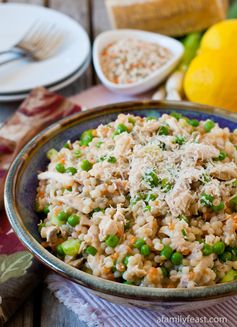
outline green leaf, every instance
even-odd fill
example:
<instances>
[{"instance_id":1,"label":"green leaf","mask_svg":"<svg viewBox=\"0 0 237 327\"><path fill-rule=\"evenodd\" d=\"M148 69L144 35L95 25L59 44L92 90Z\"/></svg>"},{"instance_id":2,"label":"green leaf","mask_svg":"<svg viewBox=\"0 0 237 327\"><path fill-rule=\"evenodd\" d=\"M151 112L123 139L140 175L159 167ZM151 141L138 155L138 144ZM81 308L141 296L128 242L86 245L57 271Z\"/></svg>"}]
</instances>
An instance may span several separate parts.
<instances>
[{"instance_id":1,"label":"green leaf","mask_svg":"<svg viewBox=\"0 0 237 327\"><path fill-rule=\"evenodd\" d=\"M8 279L13 278L17 278L25 274L27 270L31 265L33 257L32 254L26 251L23 251L15 253L8 255L0 255L0 283L5 283Z\"/></svg>"}]
</instances>

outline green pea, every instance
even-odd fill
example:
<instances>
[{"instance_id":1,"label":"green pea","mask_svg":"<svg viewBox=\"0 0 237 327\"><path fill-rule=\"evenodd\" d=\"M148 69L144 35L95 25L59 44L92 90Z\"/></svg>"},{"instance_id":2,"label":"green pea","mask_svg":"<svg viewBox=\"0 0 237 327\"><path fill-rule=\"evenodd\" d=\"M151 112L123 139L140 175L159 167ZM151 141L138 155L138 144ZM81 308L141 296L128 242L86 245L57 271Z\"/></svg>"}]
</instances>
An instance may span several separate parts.
<instances>
[{"instance_id":1,"label":"green pea","mask_svg":"<svg viewBox=\"0 0 237 327\"><path fill-rule=\"evenodd\" d=\"M161 126L158 133L160 135L169 135L169 130L168 126Z\"/></svg>"},{"instance_id":2,"label":"green pea","mask_svg":"<svg viewBox=\"0 0 237 327\"><path fill-rule=\"evenodd\" d=\"M224 253L219 256L219 257L223 262L230 261L232 260L232 256L231 252L229 252L225 251Z\"/></svg>"},{"instance_id":3,"label":"green pea","mask_svg":"<svg viewBox=\"0 0 237 327\"><path fill-rule=\"evenodd\" d=\"M94 165L87 160L83 160L81 164L81 169L85 171L89 171L93 166Z\"/></svg>"},{"instance_id":4,"label":"green pea","mask_svg":"<svg viewBox=\"0 0 237 327\"><path fill-rule=\"evenodd\" d=\"M235 280L237 277L237 271L233 269L231 269L231 271L230 269L222 279L221 281L222 283L226 282L230 282Z\"/></svg>"},{"instance_id":5,"label":"green pea","mask_svg":"<svg viewBox=\"0 0 237 327\"><path fill-rule=\"evenodd\" d=\"M182 136L176 136L175 139L175 143L180 144L178 145L183 145L186 141L186 139Z\"/></svg>"},{"instance_id":6,"label":"green pea","mask_svg":"<svg viewBox=\"0 0 237 327\"><path fill-rule=\"evenodd\" d=\"M220 241L216 242L213 246L213 252L218 255L221 255L225 250L225 246L224 242Z\"/></svg>"},{"instance_id":7,"label":"green pea","mask_svg":"<svg viewBox=\"0 0 237 327\"><path fill-rule=\"evenodd\" d=\"M61 244L63 252L66 254L64 255L75 256L78 254L80 248L80 244L79 240L75 239L69 239Z\"/></svg>"},{"instance_id":8,"label":"green pea","mask_svg":"<svg viewBox=\"0 0 237 327\"><path fill-rule=\"evenodd\" d=\"M68 219L69 215L69 214L64 211L62 211L57 215L57 219L60 221L66 221Z\"/></svg>"},{"instance_id":9,"label":"green pea","mask_svg":"<svg viewBox=\"0 0 237 327\"><path fill-rule=\"evenodd\" d=\"M49 212L49 204L45 206L43 210L43 211L46 216Z\"/></svg>"},{"instance_id":10,"label":"green pea","mask_svg":"<svg viewBox=\"0 0 237 327\"><path fill-rule=\"evenodd\" d=\"M88 131L84 131L81 135L80 140L80 145L83 146L88 146L89 144L93 139L93 130L86 130Z\"/></svg>"},{"instance_id":11,"label":"green pea","mask_svg":"<svg viewBox=\"0 0 237 327\"><path fill-rule=\"evenodd\" d=\"M46 155L49 160L50 160L55 156L58 154L57 150L53 149L49 149L51 150L48 150Z\"/></svg>"},{"instance_id":12,"label":"green pea","mask_svg":"<svg viewBox=\"0 0 237 327\"><path fill-rule=\"evenodd\" d=\"M231 201L229 202L232 210L235 211L236 211L237 205L237 196L235 196L229 200Z\"/></svg>"},{"instance_id":13,"label":"green pea","mask_svg":"<svg viewBox=\"0 0 237 327\"><path fill-rule=\"evenodd\" d=\"M143 180L151 187L155 187L159 185L159 181L160 182L158 177L154 171L148 171L148 173L147 171L143 177Z\"/></svg>"},{"instance_id":14,"label":"green pea","mask_svg":"<svg viewBox=\"0 0 237 327\"><path fill-rule=\"evenodd\" d=\"M124 258L123 262L125 266L126 265L127 267L128 263L129 260L130 256L131 255L128 255Z\"/></svg>"},{"instance_id":15,"label":"green pea","mask_svg":"<svg viewBox=\"0 0 237 327\"><path fill-rule=\"evenodd\" d=\"M61 257L64 257L65 255L63 248L61 244L58 244L56 248L56 250L57 254Z\"/></svg>"},{"instance_id":16,"label":"green pea","mask_svg":"<svg viewBox=\"0 0 237 327\"><path fill-rule=\"evenodd\" d=\"M70 216L69 217L67 221L68 223L69 224L74 227L79 224L80 220L80 216L79 216L75 214L74 214Z\"/></svg>"},{"instance_id":17,"label":"green pea","mask_svg":"<svg viewBox=\"0 0 237 327\"><path fill-rule=\"evenodd\" d=\"M76 158L80 158L82 156L82 152L79 150L75 150L74 153L74 157Z\"/></svg>"},{"instance_id":18,"label":"green pea","mask_svg":"<svg viewBox=\"0 0 237 327\"><path fill-rule=\"evenodd\" d=\"M73 167L69 167L66 169L66 173L70 173L71 175L75 175L77 173L77 169Z\"/></svg>"},{"instance_id":19,"label":"green pea","mask_svg":"<svg viewBox=\"0 0 237 327\"><path fill-rule=\"evenodd\" d=\"M65 173L66 170L64 165L61 163L57 163L59 164L56 164L55 168L57 171L57 172L61 173Z\"/></svg>"},{"instance_id":20,"label":"green pea","mask_svg":"<svg viewBox=\"0 0 237 327\"><path fill-rule=\"evenodd\" d=\"M211 120L207 120L204 124L204 129L207 133L211 131L215 126L215 122L214 122Z\"/></svg>"},{"instance_id":21,"label":"green pea","mask_svg":"<svg viewBox=\"0 0 237 327\"><path fill-rule=\"evenodd\" d=\"M117 246L119 242L119 237L116 235L110 235L106 238L105 242L108 246L113 248Z\"/></svg>"},{"instance_id":22,"label":"green pea","mask_svg":"<svg viewBox=\"0 0 237 327\"><path fill-rule=\"evenodd\" d=\"M109 163L116 163L117 161L117 159L115 157L111 156L109 156L107 160Z\"/></svg>"},{"instance_id":23,"label":"green pea","mask_svg":"<svg viewBox=\"0 0 237 327\"><path fill-rule=\"evenodd\" d=\"M208 244L204 244L202 250L203 255L206 256L211 255L209 254L213 253L213 247L212 246Z\"/></svg>"},{"instance_id":24,"label":"green pea","mask_svg":"<svg viewBox=\"0 0 237 327\"><path fill-rule=\"evenodd\" d=\"M128 118L128 122L132 124L133 125L135 125L136 121L134 118L130 117Z\"/></svg>"},{"instance_id":25,"label":"green pea","mask_svg":"<svg viewBox=\"0 0 237 327\"><path fill-rule=\"evenodd\" d=\"M203 206L211 207L213 202L214 198L213 196L205 193L204 192L201 196L200 201Z\"/></svg>"},{"instance_id":26,"label":"green pea","mask_svg":"<svg viewBox=\"0 0 237 327\"><path fill-rule=\"evenodd\" d=\"M161 268L160 266L163 275L165 278L169 277L169 272L167 268L162 266Z\"/></svg>"},{"instance_id":27,"label":"green pea","mask_svg":"<svg viewBox=\"0 0 237 327\"><path fill-rule=\"evenodd\" d=\"M134 242L133 246L136 248L140 249L145 243L146 242L142 239L138 239Z\"/></svg>"},{"instance_id":28,"label":"green pea","mask_svg":"<svg viewBox=\"0 0 237 327\"><path fill-rule=\"evenodd\" d=\"M221 202L219 204L215 206L216 205L212 205L212 207L211 207L214 212L218 212L224 209L224 204L225 203Z\"/></svg>"},{"instance_id":29,"label":"green pea","mask_svg":"<svg viewBox=\"0 0 237 327\"><path fill-rule=\"evenodd\" d=\"M96 255L97 251L97 249L96 248L92 246L88 246L85 251L86 253L91 255L94 256Z\"/></svg>"},{"instance_id":30,"label":"green pea","mask_svg":"<svg viewBox=\"0 0 237 327\"><path fill-rule=\"evenodd\" d=\"M173 249L168 245L164 245L164 246L160 253L161 256L167 258L165 259L170 259L173 252Z\"/></svg>"},{"instance_id":31,"label":"green pea","mask_svg":"<svg viewBox=\"0 0 237 327\"><path fill-rule=\"evenodd\" d=\"M123 281L123 284L130 285L134 285L134 282L128 281Z\"/></svg>"},{"instance_id":32,"label":"green pea","mask_svg":"<svg viewBox=\"0 0 237 327\"><path fill-rule=\"evenodd\" d=\"M216 161L223 161L227 156L226 152L225 152L221 150L220 149L219 156L216 158L213 159Z\"/></svg>"},{"instance_id":33,"label":"green pea","mask_svg":"<svg viewBox=\"0 0 237 327\"><path fill-rule=\"evenodd\" d=\"M193 126L194 127L200 126L199 125L199 121L195 119L188 119L187 121L189 125Z\"/></svg>"},{"instance_id":34,"label":"green pea","mask_svg":"<svg viewBox=\"0 0 237 327\"><path fill-rule=\"evenodd\" d=\"M182 264L183 259L183 255L182 254L178 252L174 252L171 257L171 261L174 265L178 265Z\"/></svg>"},{"instance_id":35,"label":"green pea","mask_svg":"<svg viewBox=\"0 0 237 327\"><path fill-rule=\"evenodd\" d=\"M125 125L121 123L122 124L118 124L115 130L114 135L118 135L124 132L128 132L128 129L126 125L125 127Z\"/></svg>"},{"instance_id":36,"label":"green pea","mask_svg":"<svg viewBox=\"0 0 237 327\"><path fill-rule=\"evenodd\" d=\"M181 119L183 117L182 114L175 112L171 112L170 115L171 116L177 120Z\"/></svg>"},{"instance_id":37,"label":"green pea","mask_svg":"<svg viewBox=\"0 0 237 327\"><path fill-rule=\"evenodd\" d=\"M144 256L149 256L151 252L150 249L150 247L146 244L142 245L142 246L140 250L141 254Z\"/></svg>"}]
</instances>

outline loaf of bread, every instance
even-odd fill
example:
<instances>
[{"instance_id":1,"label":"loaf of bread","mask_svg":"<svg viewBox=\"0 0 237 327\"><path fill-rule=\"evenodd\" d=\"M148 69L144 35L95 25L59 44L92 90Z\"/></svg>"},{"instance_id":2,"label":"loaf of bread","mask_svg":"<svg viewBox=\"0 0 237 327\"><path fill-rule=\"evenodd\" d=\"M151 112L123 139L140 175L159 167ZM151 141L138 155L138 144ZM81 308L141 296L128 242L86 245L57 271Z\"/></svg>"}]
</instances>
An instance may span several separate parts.
<instances>
[{"instance_id":1,"label":"loaf of bread","mask_svg":"<svg viewBox=\"0 0 237 327\"><path fill-rule=\"evenodd\" d=\"M207 28L213 24L224 19L225 19L228 7L228 0L106 0L107 9L114 28L125 28L138 29L156 32L163 34L174 36L180 36L195 31L200 31Z\"/></svg>"}]
</instances>

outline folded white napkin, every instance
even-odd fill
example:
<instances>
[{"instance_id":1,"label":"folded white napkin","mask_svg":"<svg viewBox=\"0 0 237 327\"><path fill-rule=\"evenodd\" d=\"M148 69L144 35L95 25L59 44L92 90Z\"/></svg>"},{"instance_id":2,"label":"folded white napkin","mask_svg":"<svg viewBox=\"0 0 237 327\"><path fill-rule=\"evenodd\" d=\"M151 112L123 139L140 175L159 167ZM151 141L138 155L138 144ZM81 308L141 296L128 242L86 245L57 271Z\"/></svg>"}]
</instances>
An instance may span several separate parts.
<instances>
[{"instance_id":1,"label":"folded white napkin","mask_svg":"<svg viewBox=\"0 0 237 327\"><path fill-rule=\"evenodd\" d=\"M199 310L195 310L187 312L177 313L160 313L138 308L127 308L123 306L111 303L92 294L82 287L54 273L50 273L46 280L49 288L61 302L78 315L80 320L87 323L89 327L152 327L156 326L169 327L177 327L181 326L188 327L201 327L205 326L222 327L237 327L236 319L237 301L237 296L230 299L222 303L218 304Z\"/></svg>"}]
</instances>

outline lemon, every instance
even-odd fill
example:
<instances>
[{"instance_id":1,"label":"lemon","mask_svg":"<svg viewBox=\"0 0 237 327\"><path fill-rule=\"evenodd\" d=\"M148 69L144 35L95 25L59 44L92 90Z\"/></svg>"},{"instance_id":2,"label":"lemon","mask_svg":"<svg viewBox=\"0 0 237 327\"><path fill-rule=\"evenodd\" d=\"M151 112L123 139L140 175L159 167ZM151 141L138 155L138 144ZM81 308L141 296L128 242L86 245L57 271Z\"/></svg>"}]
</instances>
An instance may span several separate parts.
<instances>
[{"instance_id":1,"label":"lemon","mask_svg":"<svg viewBox=\"0 0 237 327\"><path fill-rule=\"evenodd\" d=\"M202 51L209 50L217 50L224 49L224 48L228 51L234 47L237 51L237 44L236 40L237 34L237 19L232 19L234 20L229 20L223 21L214 25L210 28L208 30L204 35L201 42L200 49L200 54Z\"/></svg>"},{"instance_id":2,"label":"lemon","mask_svg":"<svg viewBox=\"0 0 237 327\"><path fill-rule=\"evenodd\" d=\"M215 106L225 108L231 111L237 112L237 92L236 88L237 82L237 19L229 20L213 25L203 36L198 56L193 59L185 75L184 82L184 90L187 97L191 101L192 101Z\"/></svg>"},{"instance_id":3,"label":"lemon","mask_svg":"<svg viewBox=\"0 0 237 327\"><path fill-rule=\"evenodd\" d=\"M194 102L211 105L228 109L237 112L237 92L236 88L237 82L237 52L222 50L216 51L212 50L206 51L195 58L191 63L184 79L184 88L187 98Z\"/></svg>"}]
</instances>

